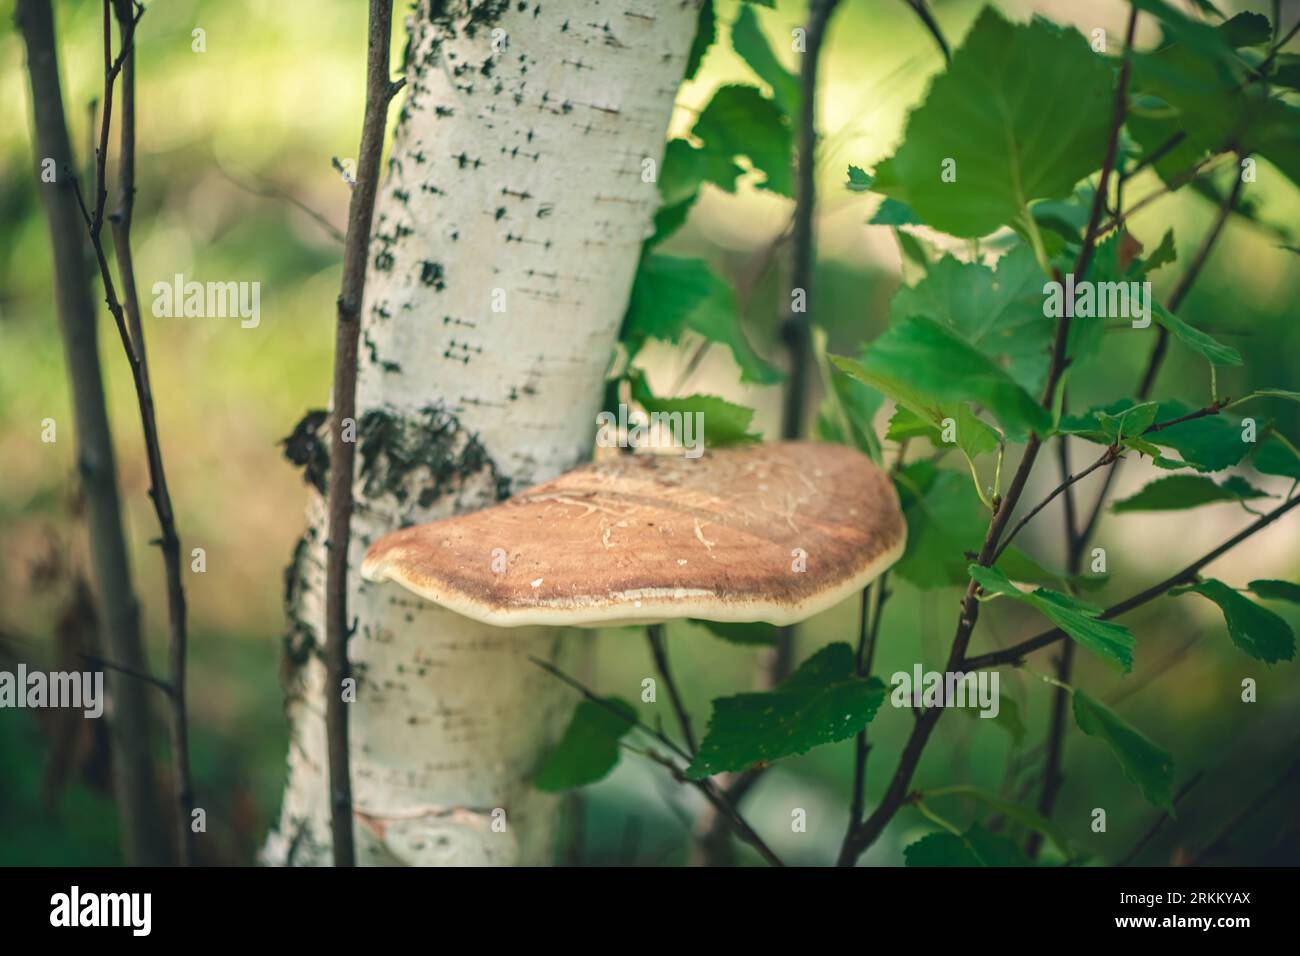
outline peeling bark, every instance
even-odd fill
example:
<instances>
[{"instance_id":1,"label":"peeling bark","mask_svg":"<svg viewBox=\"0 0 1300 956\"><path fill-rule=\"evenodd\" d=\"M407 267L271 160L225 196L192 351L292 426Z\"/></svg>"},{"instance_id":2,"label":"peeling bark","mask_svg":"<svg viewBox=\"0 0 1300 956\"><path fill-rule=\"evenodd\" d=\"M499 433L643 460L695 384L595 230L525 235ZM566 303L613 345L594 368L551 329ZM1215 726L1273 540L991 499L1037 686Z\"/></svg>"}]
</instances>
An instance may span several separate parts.
<instances>
[{"instance_id":1,"label":"peeling bark","mask_svg":"<svg viewBox=\"0 0 1300 956\"><path fill-rule=\"evenodd\" d=\"M662 160L665 133L697 19L697 0L479 0L423 0L408 20L407 89L384 190L376 211L363 316L358 394L358 456L349 602L358 625L348 647L358 691L350 715L358 864L542 864L554 860L559 801L532 788L528 778L572 711L571 693L527 659L533 655L570 668L586 644L579 632L537 628L493 629L450 614L393 587L364 584L354 572L369 542L388 530L482 507L572 467L589 454L600 397L639 255L658 202L655 186L642 180L643 159ZM325 509L315 489L309 491L308 530L287 574L289 708L292 730L288 780L280 822L263 857L273 864L326 864L329 860L329 814L323 709L324 675L315 644L323 629ZM292 449L303 461L318 461L300 428ZM484 562L494 549L510 543L484 541Z\"/></svg>"}]
</instances>

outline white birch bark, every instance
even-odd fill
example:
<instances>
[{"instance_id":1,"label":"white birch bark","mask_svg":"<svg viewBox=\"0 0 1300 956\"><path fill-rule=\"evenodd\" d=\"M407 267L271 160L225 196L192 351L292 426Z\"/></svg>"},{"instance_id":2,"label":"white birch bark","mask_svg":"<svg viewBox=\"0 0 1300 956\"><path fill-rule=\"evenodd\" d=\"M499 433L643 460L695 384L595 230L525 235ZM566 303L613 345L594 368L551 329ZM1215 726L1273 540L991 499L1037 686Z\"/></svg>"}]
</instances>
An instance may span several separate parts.
<instances>
[{"instance_id":1,"label":"white birch bark","mask_svg":"<svg viewBox=\"0 0 1300 956\"><path fill-rule=\"evenodd\" d=\"M602 387L638 259L658 201L654 183L642 181L643 160L661 161L665 134L697 19L698 0L423 0L409 19L408 83L387 180L377 206L365 300L358 395L359 437L349 608L358 625L348 647L358 685L350 717L359 864L545 864L554 859L558 801L530 787L529 776L562 730L574 703L574 694L527 659L531 654L571 667L585 644L577 632L535 628L498 630L448 614L391 585L367 585L354 574L367 544L386 531L481 507L574 466L589 453ZM306 535L287 577L294 657L288 676L292 736L281 818L263 853L268 864L327 864L329 835L322 668L313 642L323 631L325 510L313 491ZM487 563L511 542L484 542Z\"/></svg>"}]
</instances>

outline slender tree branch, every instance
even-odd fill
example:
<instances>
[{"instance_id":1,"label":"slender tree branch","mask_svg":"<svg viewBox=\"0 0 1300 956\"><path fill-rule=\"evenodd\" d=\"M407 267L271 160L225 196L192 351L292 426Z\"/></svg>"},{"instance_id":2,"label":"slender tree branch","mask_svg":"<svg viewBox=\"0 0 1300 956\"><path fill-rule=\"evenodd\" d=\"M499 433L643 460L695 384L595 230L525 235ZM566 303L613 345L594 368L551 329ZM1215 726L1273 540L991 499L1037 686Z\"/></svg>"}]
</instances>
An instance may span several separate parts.
<instances>
[{"instance_id":1,"label":"slender tree branch","mask_svg":"<svg viewBox=\"0 0 1300 956\"><path fill-rule=\"evenodd\" d=\"M806 34L806 47L802 57L800 75L801 93L798 129L798 158L796 166L796 205L792 223L793 253L792 284L780 333L789 357L789 378L784 388L780 436L786 440L798 439L803 433L810 361L811 333L807 310L813 306L813 287L815 261L816 151L817 142L816 115L817 78L821 51L830 18L839 0L810 0ZM793 669L794 626L785 626L778 629L777 641L768 661L769 685L779 684ZM802 309L795 308L795 294L802 294Z\"/></svg>"},{"instance_id":2,"label":"slender tree branch","mask_svg":"<svg viewBox=\"0 0 1300 956\"><path fill-rule=\"evenodd\" d=\"M258 177L260 185L254 185L244 182L218 165L217 171L231 183L246 192L258 197L281 200L288 203L302 212L319 225L331 238L340 243L345 243L345 234L340 230L322 214L315 210L291 193L268 180Z\"/></svg>"},{"instance_id":3,"label":"slender tree branch","mask_svg":"<svg viewBox=\"0 0 1300 956\"><path fill-rule=\"evenodd\" d=\"M693 786L700 791L715 809L729 820L739 838L753 846L771 866L785 866L747 823L727 796L708 778L699 780L686 778L682 769L671 760L649 753L650 757L669 769L678 782ZM693 758L684 749L661 731L636 718L632 718L596 694L577 680L547 661L534 657L529 657L534 664L577 691L587 700L595 703L657 741L668 749L682 761L689 764Z\"/></svg>"},{"instance_id":4,"label":"slender tree branch","mask_svg":"<svg viewBox=\"0 0 1300 956\"><path fill-rule=\"evenodd\" d=\"M1193 580L1202 568L1277 520L1300 504L1300 496L1296 496L1264 515L1228 540L1203 556L1162 581L1108 608L1098 618L1102 620L1110 620L1149 602L1175 587ZM1007 648L962 660L958 669L966 671L1006 665L1020 666L1028 654L1057 642L1067 636L1062 630L1054 628Z\"/></svg>"},{"instance_id":5,"label":"slender tree branch","mask_svg":"<svg viewBox=\"0 0 1300 956\"><path fill-rule=\"evenodd\" d=\"M884 572L869 588L863 590L860 610L859 637L855 655L855 674L861 678L871 675L884 606L890 594L888 587L888 573ZM867 765L871 748L866 727L855 736L854 755L853 785L850 809L850 831L860 823L864 814ZM870 601L873 595L875 599L873 608Z\"/></svg>"},{"instance_id":6,"label":"slender tree branch","mask_svg":"<svg viewBox=\"0 0 1300 956\"><path fill-rule=\"evenodd\" d=\"M943 712L943 708L931 708L920 713L902 753L896 771L875 811L859 826L850 829L841 847L839 866L851 865L876 840L907 798L908 787L928 740ZM1095 199L1083 245L1074 270L1076 275L1084 275L1091 260L1110 175L1116 161L1119 131L1125 116L1128 65L1134 24L1131 19L1125 53L1125 62L1117 85L1110 136L1097 191L1102 200ZM994 512L976 563L987 568L995 559L1004 530L1023 492L1042 444L1041 437L1031 432L1020 462L1003 500L994 500ZM979 616L978 586L972 578L967 586L946 669L951 672L964 670L961 665ZM1046 409L1051 409L1068 361L1067 351L1073 310L1067 306L1057 325L1051 360L1040 403Z\"/></svg>"},{"instance_id":7,"label":"slender tree branch","mask_svg":"<svg viewBox=\"0 0 1300 956\"><path fill-rule=\"evenodd\" d=\"M1239 199L1244 183L1238 172L1234 186L1220 206L1214 222L1167 300L1166 307L1171 312L1177 312L1203 270L1228 218ZM1150 396L1167 351L1168 331L1162 326L1157 329L1154 343L1136 393L1137 400L1144 401ZM1096 527L1118 469L1117 467L1107 473L1092 509L1078 536L1080 549L1086 548Z\"/></svg>"},{"instance_id":8,"label":"slender tree branch","mask_svg":"<svg viewBox=\"0 0 1300 956\"><path fill-rule=\"evenodd\" d=\"M135 67L134 32L144 7L129 0L113 0L112 7L118 26L121 54L107 69L104 93L106 133L114 78L120 72L122 101L119 128L118 207L110 218L122 298L114 313L121 330L125 330L124 344L133 373L150 478L149 494L160 526L168 608L169 724L175 809L175 836L180 864L188 866L194 863L193 788L188 743L188 722L186 689L187 613L181 565L181 546L164 466L130 243L135 193ZM105 190L100 182L95 224L102 222ZM102 269L107 270L98 231L91 234ZM107 22L110 5L105 1L104 12ZM111 290L111 280L105 279L106 290ZM101 138L101 174L104 146Z\"/></svg>"},{"instance_id":9,"label":"slender tree branch","mask_svg":"<svg viewBox=\"0 0 1300 956\"><path fill-rule=\"evenodd\" d=\"M1257 816L1260 810L1281 790L1300 774L1300 757L1297 757L1271 785L1236 815L1207 843L1188 860L1188 865L1196 866L1219 850L1238 829Z\"/></svg>"},{"instance_id":10,"label":"slender tree branch","mask_svg":"<svg viewBox=\"0 0 1300 956\"><path fill-rule=\"evenodd\" d=\"M140 616L124 533L114 451L105 400L98 347L96 312L85 254L84 225L60 84L53 12L49 0L19 0L14 18L24 37L32 96L35 157L40 194L50 231L58 319L72 397L78 473L84 500L96 599L102 624L103 653L134 672L149 672L141 635ZM149 703L144 685L112 671L107 678L115 712L108 726L113 768L112 778L125 861L132 865L162 865L170 859L164 834L156 824L160 817L150 736ZM53 182L47 176L49 161L55 169Z\"/></svg>"},{"instance_id":11,"label":"slender tree branch","mask_svg":"<svg viewBox=\"0 0 1300 956\"><path fill-rule=\"evenodd\" d=\"M907 4L916 14L920 19L940 50L946 62L951 63L951 50L940 26L930 10L925 0L904 0Z\"/></svg>"},{"instance_id":12,"label":"slender tree branch","mask_svg":"<svg viewBox=\"0 0 1300 956\"><path fill-rule=\"evenodd\" d=\"M669 693L672 705L689 754L693 757L698 752L689 714L685 706L676 683L671 673L664 635L664 628L662 624L653 624L646 627L646 633L656 668Z\"/></svg>"},{"instance_id":13,"label":"slender tree branch","mask_svg":"<svg viewBox=\"0 0 1300 956\"><path fill-rule=\"evenodd\" d=\"M1169 811L1161 811L1149 828L1131 849L1113 865L1117 867L1124 867L1130 865L1146 848L1153 841L1167 821L1172 818ZM1173 799L1172 804L1176 807L1204 777L1204 770L1199 770L1180 789Z\"/></svg>"},{"instance_id":14,"label":"slender tree branch","mask_svg":"<svg viewBox=\"0 0 1300 956\"><path fill-rule=\"evenodd\" d=\"M328 743L332 849L335 866L351 866L355 864L347 707L342 691L344 681L351 676L346 643L350 634L347 599L348 571L356 440L356 385L361 308L364 296L366 264L389 104L393 92L389 64L392 0L370 0L365 110L358 154L356 180L351 194L343 260L343 273L337 309L332 426L328 483L328 535L326 553L326 723Z\"/></svg>"},{"instance_id":15,"label":"slender tree branch","mask_svg":"<svg viewBox=\"0 0 1300 956\"><path fill-rule=\"evenodd\" d=\"M154 686L170 698L172 694L172 687L167 681L154 675L125 665L121 665L93 654L81 653L79 656L92 667L98 667L102 669L116 671L132 678Z\"/></svg>"},{"instance_id":16,"label":"slender tree branch","mask_svg":"<svg viewBox=\"0 0 1300 956\"><path fill-rule=\"evenodd\" d=\"M995 555L995 561L1009 545L1019 532L1040 512L1060 495L1069 490L1072 486L1098 469L1116 461L1118 450L1117 446L1110 446L1103 455L1083 470L1066 476L1042 501L1022 516L1007 534L999 546Z\"/></svg>"}]
</instances>

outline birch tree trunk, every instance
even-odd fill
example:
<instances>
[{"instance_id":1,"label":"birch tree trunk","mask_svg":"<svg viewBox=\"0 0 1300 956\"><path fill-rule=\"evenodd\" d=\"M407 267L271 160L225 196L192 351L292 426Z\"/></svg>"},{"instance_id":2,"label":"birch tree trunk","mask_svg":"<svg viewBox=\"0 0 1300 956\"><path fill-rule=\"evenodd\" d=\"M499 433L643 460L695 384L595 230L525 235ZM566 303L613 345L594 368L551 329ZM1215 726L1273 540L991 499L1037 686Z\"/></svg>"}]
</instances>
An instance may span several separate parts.
<instances>
[{"instance_id":1,"label":"birch tree trunk","mask_svg":"<svg viewBox=\"0 0 1300 956\"><path fill-rule=\"evenodd\" d=\"M658 201L655 184L643 180L643 161L661 162L666 129L696 26L699 0L423 0L408 20L407 93L374 226L364 308L358 394L358 457L349 604L358 622L348 649L358 687L350 715L358 864L545 864L554 857L558 801L531 787L530 776L572 712L573 694L528 660L534 655L570 668L586 643L578 632L536 628L498 630L452 615L392 586L362 583L355 573L368 543L391 529L480 508L568 469L588 455L603 387L637 262ZM308 528L285 579L291 627L287 648L291 748L281 818L263 853L271 864L327 864L330 834L323 697L327 691L315 639L323 633L325 508L314 491L309 500ZM511 542L483 541L484 563Z\"/></svg>"}]
</instances>

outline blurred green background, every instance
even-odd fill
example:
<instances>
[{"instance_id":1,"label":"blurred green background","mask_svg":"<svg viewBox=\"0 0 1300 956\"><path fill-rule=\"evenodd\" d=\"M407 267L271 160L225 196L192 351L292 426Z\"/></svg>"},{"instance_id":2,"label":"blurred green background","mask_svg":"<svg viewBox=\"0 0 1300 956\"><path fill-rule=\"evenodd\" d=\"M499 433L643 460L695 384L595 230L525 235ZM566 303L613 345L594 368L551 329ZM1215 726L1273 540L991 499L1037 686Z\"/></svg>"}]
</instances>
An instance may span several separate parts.
<instances>
[{"instance_id":1,"label":"blurred green background","mask_svg":"<svg viewBox=\"0 0 1300 956\"><path fill-rule=\"evenodd\" d=\"M235 319L145 319L163 444L183 545L207 549L207 573L187 576L191 616L191 733L198 805L207 808L209 837L199 843L206 863L250 863L278 808L287 738L279 679L282 573L303 523L303 480L276 447L307 409L327 403L341 245L281 194L290 195L342 228L349 196L329 158L354 156L362 107L366 5L355 0L171 0L150 4L138 32L139 190L134 236L139 287L173 276L262 282L261 327L243 331ZM7 0L0 10L0 428L0 666L15 659L50 668L81 626L72 582L87 571L83 525L76 519L72 424L53 301L48 237L36 190L24 54ZM1176 755L1178 784L1205 772L1146 860L1163 863L1206 840L1274 783L1297 754L1300 712L1294 664L1266 668L1235 651L1209 601L1162 600L1125 619L1139 638L1138 664L1126 681L1082 658L1075 679ZM894 149L906 113L943 63L931 39L902 0L848 0L834 19L822 67L818 311L836 352L852 351L884 329L890 296L906 273L889 229L865 225L878 200L843 189L847 163L870 167ZM1297 189L1262 162L1251 193L1265 226L1234 218L1182 314L1243 352L1247 366L1220 374L1220 393L1239 396L1247 385L1297 388L1300 257L1278 246L1300 221ZM98 732L20 711L0 711L0 864L112 864L120 861ZM745 187L734 197L709 188L667 250L704 256L736 285L752 343L779 362L775 333L788 257L789 201ZM609 779L587 790L578 860L589 863L682 864L697 796L630 756ZM852 745L846 741L779 764L745 805L748 819L789 862L832 862L846 820ZM1017 796L1034 777L1050 699L1048 686L1021 671L1003 673L1003 692L1018 700L1028 733L1019 745L989 722L947 718L928 751L914 785L969 782ZM140 432L128 371L105 311L100 338L135 574L154 666L160 666L166 614ZM1214 505L1193 512L1105 519L1097 540L1110 554L1109 604L1189 561L1247 523L1234 505ZM1122 856L1155 816L1101 744L1073 732L1067 741L1066 786L1057 817L1089 854L1104 861ZM943 661L952 634L957 592L918 593L897 581L882 631L877 673ZM751 688L762 656L684 624L669 629L675 668L700 728L713 697ZM90 163L90 103L101 85L98 2L56 3L65 101L81 162ZM1300 863L1300 786L1293 777L1210 862ZM1297 578L1300 550L1293 518L1257 537L1209 569L1237 585L1256 577ZM720 82L756 82L726 40L739 0L719 0L720 33L698 77L680 91L673 132L683 131ZM1172 225L1183 257L1200 241L1214 207L1185 189L1138 214L1130 228L1150 249ZM595 688L632 699L651 666L641 635L617 629L597 638ZM1132 391L1147 349L1110 345L1102 361L1074 370L1071 399L1080 407ZM773 437L779 417L779 390L740 386L729 354L713 348L688 384L757 407L757 423ZM1097 1L1000 4L1018 20L1036 11L1089 32L1100 26L1119 44L1127 5ZM873 725L869 798L882 789L912 717L887 707ZM1209 391L1202 361L1173 348L1156 394L1203 404ZM798 660L830 640L855 640L857 602L846 602L802 628ZM1038 620L1000 604L985 615L975 649L989 649L1038 631ZM901 846L934 827L908 809L864 861L899 863ZM805 15L803 3L782 2L759 17L785 63L795 66L786 37ZM662 389L678 383L692 348L650 347L641 360ZM1052 509L1020 541L1045 562L1060 565L1059 518ZM979 11L977 2L935 2L935 11L954 47ZM1117 498L1151 478L1149 466L1132 462L1120 472ZM1269 409L1289 436L1300 434L1294 408ZM808 833L790 833L790 806L808 810ZM1239 702L1241 678L1259 680L1259 703ZM1107 807L1108 833L1089 832L1092 807ZM977 809L948 801L946 816L969 821ZM1130 183L1135 197L1159 185L1148 172ZM44 418L58 422L58 443L40 442ZM1284 28L1300 15L1300 4L1282 3ZM206 30L206 52L191 51L193 29ZM1220 6L1273 14L1269 2ZM1050 487L1053 469L1039 469L1040 494ZM1178 275L1163 269L1157 295Z\"/></svg>"}]
</instances>

